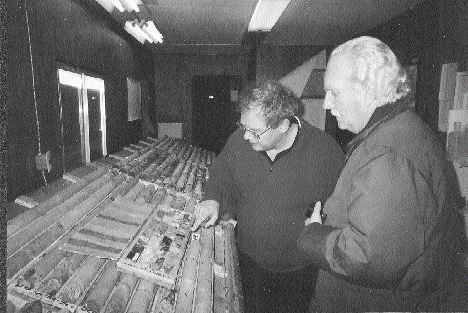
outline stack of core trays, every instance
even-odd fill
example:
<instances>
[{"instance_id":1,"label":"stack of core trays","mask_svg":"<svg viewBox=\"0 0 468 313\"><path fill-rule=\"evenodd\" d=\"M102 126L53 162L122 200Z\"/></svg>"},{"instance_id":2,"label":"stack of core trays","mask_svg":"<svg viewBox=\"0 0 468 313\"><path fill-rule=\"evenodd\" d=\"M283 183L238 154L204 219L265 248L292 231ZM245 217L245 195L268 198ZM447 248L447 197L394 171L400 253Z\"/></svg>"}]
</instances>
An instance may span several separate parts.
<instances>
[{"instance_id":1,"label":"stack of core trays","mask_svg":"<svg viewBox=\"0 0 468 313\"><path fill-rule=\"evenodd\" d=\"M161 286L154 280L142 278L132 273L119 270L116 261L60 249L73 234L101 212L120 196L136 203L184 212L186 220L193 212L193 208L202 195L201 191L208 174L207 168L214 158L214 153L188 145L182 140L167 138L157 140L149 138L92 164L96 170L75 182L57 195L39 204L19 217L8 222L7 229L7 312L17 312L39 307L44 312L157 312L161 313L184 312L242 312L242 297L234 238L234 227L230 223L218 225L214 228L202 229L186 238L187 248L175 279L166 286ZM170 236L162 237L160 247L169 251L174 240L170 242ZM173 247L184 247L179 243Z\"/></svg>"}]
</instances>

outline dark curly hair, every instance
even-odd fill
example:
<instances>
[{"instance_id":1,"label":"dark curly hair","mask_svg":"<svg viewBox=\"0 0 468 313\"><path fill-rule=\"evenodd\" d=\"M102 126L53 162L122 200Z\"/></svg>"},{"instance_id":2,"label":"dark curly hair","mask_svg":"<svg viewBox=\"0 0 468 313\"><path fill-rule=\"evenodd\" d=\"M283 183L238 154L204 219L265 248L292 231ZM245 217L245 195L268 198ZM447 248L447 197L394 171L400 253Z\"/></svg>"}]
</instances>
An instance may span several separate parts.
<instances>
[{"instance_id":1,"label":"dark curly hair","mask_svg":"<svg viewBox=\"0 0 468 313\"><path fill-rule=\"evenodd\" d=\"M290 119L298 114L299 111L303 104L301 100L288 88L284 86L279 82L274 80L268 80L263 83L245 89L240 95L238 105L238 110L242 113L257 107L261 107L265 120L266 126L276 128L283 119Z\"/></svg>"}]
</instances>

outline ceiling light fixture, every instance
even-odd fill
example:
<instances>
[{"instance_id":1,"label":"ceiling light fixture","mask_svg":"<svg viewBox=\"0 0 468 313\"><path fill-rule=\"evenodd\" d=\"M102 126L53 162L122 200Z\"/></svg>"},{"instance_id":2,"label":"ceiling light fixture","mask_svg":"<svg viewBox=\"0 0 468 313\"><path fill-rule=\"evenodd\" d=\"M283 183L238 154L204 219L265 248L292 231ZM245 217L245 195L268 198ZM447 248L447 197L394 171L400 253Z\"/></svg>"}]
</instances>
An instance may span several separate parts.
<instances>
[{"instance_id":1,"label":"ceiling light fixture","mask_svg":"<svg viewBox=\"0 0 468 313\"><path fill-rule=\"evenodd\" d=\"M291 0L259 0L256 6L248 27L248 31L252 32L257 31L271 31L271 30L288 5Z\"/></svg>"},{"instance_id":2,"label":"ceiling light fixture","mask_svg":"<svg viewBox=\"0 0 468 313\"><path fill-rule=\"evenodd\" d=\"M124 12L125 9L124 8L122 4L119 0L107 0L110 1L120 12Z\"/></svg>"},{"instance_id":3,"label":"ceiling light fixture","mask_svg":"<svg viewBox=\"0 0 468 313\"><path fill-rule=\"evenodd\" d=\"M136 12L140 12L140 10L138 4L141 4L141 1L137 0L119 0L126 11L130 12L134 11Z\"/></svg>"},{"instance_id":4,"label":"ceiling light fixture","mask_svg":"<svg viewBox=\"0 0 468 313\"><path fill-rule=\"evenodd\" d=\"M141 43L143 44L146 40L152 43L153 41L145 32L141 30L141 29L135 21L126 21L124 27L124 29L134 37Z\"/></svg>"},{"instance_id":5,"label":"ceiling light fixture","mask_svg":"<svg viewBox=\"0 0 468 313\"><path fill-rule=\"evenodd\" d=\"M152 38L154 42L157 42L162 43L163 41L163 37L162 35L155 26L154 22L152 21L143 21L140 26L143 31L150 37Z\"/></svg>"},{"instance_id":6,"label":"ceiling light fixture","mask_svg":"<svg viewBox=\"0 0 468 313\"><path fill-rule=\"evenodd\" d=\"M153 21L140 20L140 19L136 13L135 14L138 18L133 21L125 21L124 29L141 43L144 44L145 40L151 43L156 42L162 43L164 38L158 30L155 25ZM141 0L95 0L110 13L113 11L114 7L122 12L126 10L130 12L140 12L138 5L144 5L146 9L151 13L151 12L145 3Z\"/></svg>"}]
</instances>

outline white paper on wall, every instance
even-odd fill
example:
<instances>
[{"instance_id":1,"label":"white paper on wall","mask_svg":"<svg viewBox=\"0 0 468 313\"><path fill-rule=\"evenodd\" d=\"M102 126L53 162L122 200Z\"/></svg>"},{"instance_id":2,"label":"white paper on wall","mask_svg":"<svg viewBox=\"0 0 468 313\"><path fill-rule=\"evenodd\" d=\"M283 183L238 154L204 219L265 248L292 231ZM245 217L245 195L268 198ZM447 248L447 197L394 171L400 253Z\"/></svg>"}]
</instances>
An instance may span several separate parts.
<instances>
[{"instance_id":1,"label":"white paper on wall","mask_svg":"<svg viewBox=\"0 0 468 313\"><path fill-rule=\"evenodd\" d=\"M447 158L450 160L459 160L465 157L468 157L468 110L449 110L448 121L447 144L446 148Z\"/></svg>"},{"instance_id":2,"label":"white paper on wall","mask_svg":"<svg viewBox=\"0 0 468 313\"><path fill-rule=\"evenodd\" d=\"M462 109L467 110L468 110L468 92L464 94L463 97L462 105Z\"/></svg>"},{"instance_id":3,"label":"white paper on wall","mask_svg":"<svg viewBox=\"0 0 468 313\"><path fill-rule=\"evenodd\" d=\"M438 127L439 131L443 132L447 132L448 130L448 113L453 107L453 99L449 100L439 100L439 110Z\"/></svg>"},{"instance_id":4,"label":"white paper on wall","mask_svg":"<svg viewBox=\"0 0 468 313\"><path fill-rule=\"evenodd\" d=\"M450 63L442 65L441 74L439 94L439 106L438 125L438 129L443 132L448 132L448 112L454 108L454 100L456 80L457 71L458 67L458 63Z\"/></svg>"},{"instance_id":5,"label":"white paper on wall","mask_svg":"<svg viewBox=\"0 0 468 313\"><path fill-rule=\"evenodd\" d=\"M456 171L459 182L461 193L464 197L468 197L468 164L460 162L454 162L455 171Z\"/></svg>"},{"instance_id":6,"label":"white paper on wall","mask_svg":"<svg viewBox=\"0 0 468 313\"><path fill-rule=\"evenodd\" d=\"M467 108L466 103L464 100L465 99L467 94L468 94L468 72L458 72L456 75L456 83L454 95L454 107L452 108L459 110L468 110L468 106Z\"/></svg>"},{"instance_id":7,"label":"white paper on wall","mask_svg":"<svg viewBox=\"0 0 468 313\"><path fill-rule=\"evenodd\" d=\"M439 94L439 100L448 100L453 99L455 90L456 75L458 68L458 63L448 63L448 64L442 64L441 75Z\"/></svg>"}]
</instances>

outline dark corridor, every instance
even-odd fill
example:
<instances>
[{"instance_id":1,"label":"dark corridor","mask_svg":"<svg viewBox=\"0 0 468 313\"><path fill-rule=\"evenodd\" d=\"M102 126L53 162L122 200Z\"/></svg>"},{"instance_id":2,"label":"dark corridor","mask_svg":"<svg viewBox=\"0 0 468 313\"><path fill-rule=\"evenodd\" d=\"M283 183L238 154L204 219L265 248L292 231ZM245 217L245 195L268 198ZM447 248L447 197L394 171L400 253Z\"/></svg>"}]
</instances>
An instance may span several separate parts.
<instances>
[{"instance_id":1,"label":"dark corridor","mask_svg":"<svg viewBox=\"0 0 468 313\"><path fill-rule=\"evenodd\" d=\"M194 76L192 82L192 89L193 105L192 109L193 125L193 145L218 153L221 151L230 135L235 129L239 115L236 109L237 100L240 87L240 78L236 76Z\"/></svg>"}]
</instances>

